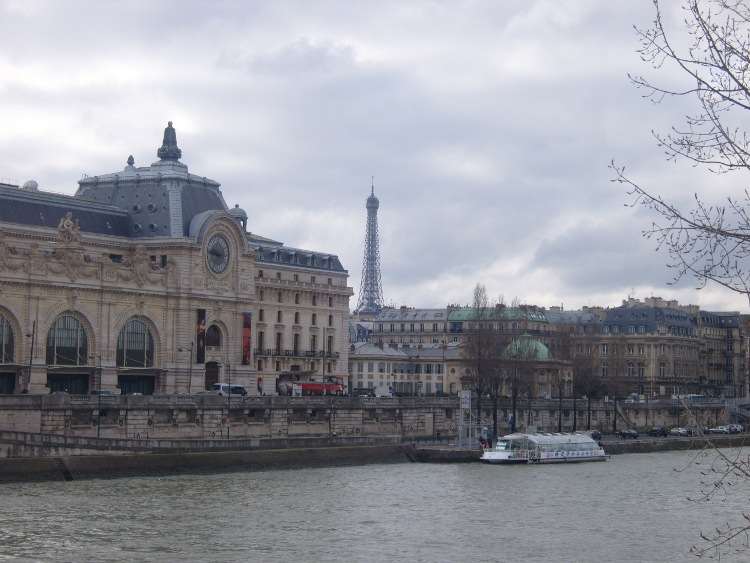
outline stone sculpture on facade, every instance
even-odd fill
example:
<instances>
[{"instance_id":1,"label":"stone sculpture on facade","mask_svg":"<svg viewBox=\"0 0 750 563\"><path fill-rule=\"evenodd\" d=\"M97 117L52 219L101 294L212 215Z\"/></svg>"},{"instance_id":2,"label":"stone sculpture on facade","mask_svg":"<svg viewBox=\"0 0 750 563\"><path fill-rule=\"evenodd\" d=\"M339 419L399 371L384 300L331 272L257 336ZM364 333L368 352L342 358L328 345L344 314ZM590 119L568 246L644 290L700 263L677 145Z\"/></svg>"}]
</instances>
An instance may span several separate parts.
<instances>
[{"instance_id":1,"label":"stone sculpture on facade","mask_svg":"<svg viewBox=\"0 0 750 563\"><path fill-rule=\"evenodd\" d=\"M80 228L78 224L78 219L74 222L72 218L72 212L67 212L65 216L60 221L58 228L58 240L67 243L76 243L80 242Z\"/></svg>"},{"instance_id":2,"label":"stone sculpture on facade","mask_svg":"<svg viewBox=\"0 0 750 563\"><path fill-rule=\"evenodd\" d=\"M139 287L143 287L146 283L157 284L162 282L164 272L159 271L153 261L149 258L143 245L137 245L133 252L132 256L123 262L123 267L118 272L118 278L127 281L134 280Z\"/></svg>"},{"instance_id":3,"label":"stone sculpture on facade","mask_svg":"<svg viewBox=\"0 0 750 563\"><path fill-rule=\"evenodd\" d=\"M19 261L12 258L17 255L15 249L7 245L4 233L0 230L0 269L17 270L21 269L24 265Z\"/></svg>"}]
</instances>

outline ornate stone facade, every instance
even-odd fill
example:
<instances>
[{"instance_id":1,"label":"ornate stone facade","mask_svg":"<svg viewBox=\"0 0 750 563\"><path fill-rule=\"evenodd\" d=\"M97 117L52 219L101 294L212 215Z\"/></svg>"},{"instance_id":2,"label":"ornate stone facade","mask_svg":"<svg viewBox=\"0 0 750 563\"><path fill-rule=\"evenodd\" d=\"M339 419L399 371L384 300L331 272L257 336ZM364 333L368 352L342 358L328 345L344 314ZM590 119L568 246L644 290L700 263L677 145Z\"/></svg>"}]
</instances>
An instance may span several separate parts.
<instances>
[{"instance_id":1,"label":"ornate stone facade","mask_svg":"<svg viewBox=\"0 0 750 563\"><path fill-rule=\"evenodd\" d=\"M122 172L80 179L76 196L64 196L37 189L36 181L22 186L0 183L0 393L88 393L97 387L117 393L195 393L220 380L242 385L252 394L272 394L280 371L308 370L313 374L347 376L348 303L353 291L347 286L348 274L334 255L294 249L247 231L247 215L238 207L228 209L217 182L187 172L170 122L158 153L160 160L146 167L135 168L132 155ZM273 334L282 334L282 361L272 363L256 343L269 330L257 318L274 288L280 293L273 296ZM286 354L295 338L309 341L313 334L319 337L319 361L304 354ZM292 262L277 261L270 253L280 256L292 252L309 258Z\"/></svg>"}]
</instances>

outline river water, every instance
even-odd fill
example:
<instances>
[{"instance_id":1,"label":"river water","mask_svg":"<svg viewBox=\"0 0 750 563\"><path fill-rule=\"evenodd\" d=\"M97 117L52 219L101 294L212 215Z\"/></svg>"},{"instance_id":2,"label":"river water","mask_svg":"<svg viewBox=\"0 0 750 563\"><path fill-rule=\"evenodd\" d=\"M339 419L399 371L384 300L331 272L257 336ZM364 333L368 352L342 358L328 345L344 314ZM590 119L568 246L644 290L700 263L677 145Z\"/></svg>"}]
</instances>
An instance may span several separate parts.
<instances>
[{"instance_id":1,"label":"river water","mask_svg":"<svg viewBox=\"0 0 750 563\"><path fill-rule=\"evenodd\" d=\"M740 523L750 495L747 481L738 484L726 499L702 503L686 499L701 496L702 482L712 482L716 477L702 475L710 466L709 460L691 465L695 452L614 455L608 462L537 466L492 466L481 464L397 464L237 473L0 485L0 561L451 561L683 561L693 559L689 552L692 545L704 545L699 535L725 523ZM723 554L721 561L743 561L748 554Z\"/></svg>"}]
</instances>

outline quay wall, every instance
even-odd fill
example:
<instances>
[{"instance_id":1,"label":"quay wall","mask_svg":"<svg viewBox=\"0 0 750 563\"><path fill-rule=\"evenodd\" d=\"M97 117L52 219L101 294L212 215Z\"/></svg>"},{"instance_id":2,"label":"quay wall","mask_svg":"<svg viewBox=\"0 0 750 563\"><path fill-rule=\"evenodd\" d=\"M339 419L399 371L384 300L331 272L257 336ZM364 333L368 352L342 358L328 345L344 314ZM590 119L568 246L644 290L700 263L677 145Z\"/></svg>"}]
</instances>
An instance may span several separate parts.
<instances>
[{"instance_id":1,"label":"quay wall","mask_svg":"<svg viewBox=\"0 0 750 563\"><path fill-rule=\"evenodd\" d=\"M418 398L318 397L261 397L229 398L203 395L108 396L70 395L0 395L0 481L142 475L179 472L198 472L390 462L471 462L479 457L478 450L447 446L457 442L462 416L457 397ZM685 413L655 402L647 405L617 404L618 428L642 424L671 426L686 420ZM609 438L604 442L608 453L667 451L671 449L705 447L705 441L682 439L621 442ZM534 400L525 411L518 409L519 431L524 431L528 413L539 431L556 431L559 401ZM606 432L611 429L615 410L613 403L591 402L591 427ZM725 411L712 404L708 410L698 411L695 416L721 421ZM571 400L563 402L563 432L572 430ZM719 445L745 444L743 437L710 437ZM577 428L583 428L589 409L578 402ZM509 405L500 403L497 420L505 422ZM463 429L467 430L473 419L466 416ZM509 429L501 424L498 431L502 434Z\"/></svg>"},{"instance_id":2,"label":"quay wall","mask_svg":"<svg viewBox=\"0 0 750 563\"><path fill-rule=\"evenodd\" d=\"M311 447L290 447L278 449L222 450L193 452L177 451L170 453L124 453L120 450L119 455L100 452L94 455L20 457L0 459L0 483L63 480L67 481L91 478L117 478L135 476L157 476L173 474L211 474L235 471L254 471L349 465L364 465L370 463L455 463L478 462L482 452L478 449L464 448L442 444L425 445L409 444L390 444L368 445L364 443L348 445L331 444ZM630 453L656 453L670 451L700 450L709 447L726 447L741 448L750 444L750 435L628 440L605 439L604 443L605 451L611 455Z\"/></svg>"},{"instance_id":3,"label":"quay wall","mask_svg":"<svg viewBox=\"0 0 750 563\"><path fill-rule=\"evenodd\" d=\"M290 469L306 467L324 467L348 465L364 465L370 463L407 463L413 455L411 446L389 445L372 446L352 446L280 449L270 450L199 452L191 453L159 453L111 455L107 454L60 457L0 458L0 483L43 481L68 481L92 478L116 478L136 476L155 476L179 474L209 474L239 471L258 471L274 469Z\"/></svg>"},{"instance_id":4,"label":"quay wall","mask_svg":"<svg viewBox=\"0 0 750 563\"><path fill-rule=\"evenodd\" d=\"M200 395L106 396L70 395L0 395L0 458L54 455L83 455L105 450L109 453L211 451L254 448L275 449L301 446L360 445L408 440L458 437L461 414L457 398L282 397L256 397L234 398Z\"/></svg>"},{"instance_id":5,"label":"quay wall","mask_svg":"<svg viewBox=\"0 0 750 563\"><path fill-rule=\"evenodd\" d=\"M607 437L601 442L607 455L618 455L631 453L656 453L672 451L681 451L700 450L714 448L742 448L750 446L750 434L724 435L711 434L707 436L685 437L650 438L642 437L636 440ZM416 447L410 454L414 456L411 461L430 463L450 463L478 461L483 452L479 449L457 448L446 447L441 445L425 445Z\"/></svg>"},{"instance_id":6,"label":"quay wall","mask_svg":"<svg viewBox=\"0 0 750 563\"><path fill-rule=\"evenodd\" d=\"M643 438L636 440L621 440L607 439L602 442L607 454L614 455L629 453L651 453L671 451L683 451L713 448L741 448L750 446L750 434L744 434L726 435L710 434L705 436L685 437L670 437L657 439Z\"/></svg>"},{"instance_id":7,"label":"quay wall","mask_svg":"<svg viewBox=\"0 0 750 563\"><path fill-rule=\"evenodd\" d=\"M0 395L0 430L66 436L137 440L223 440L234 439L259 440L328 437L374 437L397 436L406 439L453 437L457 435L462 422L458 397L294 397L252 396L231 398L206 395L96 396L87 395ZM644 429L654 426L713 425L728 422L728 413L721 403L698 405L690 409L678 408L670 401L635 403L591 401L590 405L584 401L536 399L529 403L519 402L516 409L517 430L556 431L561 421L563 432L589 427L606 433L615 427ZM502 434L509 432L510 400L501 400L498 409L498 432ZM484 400L481 426L491 428L490 403ZM465 416L464 424L475 424L475 413L473 409L470 416Z\"/></svg>"}]
</instances>

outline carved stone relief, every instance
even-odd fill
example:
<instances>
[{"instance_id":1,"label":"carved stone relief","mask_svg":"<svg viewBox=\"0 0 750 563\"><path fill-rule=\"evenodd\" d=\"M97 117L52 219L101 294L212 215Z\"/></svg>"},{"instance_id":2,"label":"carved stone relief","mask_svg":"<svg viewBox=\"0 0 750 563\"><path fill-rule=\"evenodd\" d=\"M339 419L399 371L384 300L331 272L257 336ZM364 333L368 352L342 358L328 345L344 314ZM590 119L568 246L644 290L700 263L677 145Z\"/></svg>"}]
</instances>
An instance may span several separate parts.
<instances>
[{"instance_id":1,"label":"carved stone relief","mask_svg":"<svg viewBox=\"0 0 750 563\"><path fill-rule=\"evenodd\" d=\"M72 282L81 277L99 278L99 267L93 264L88 256L86 256L82 247L78 244L73 243L69 245L62 246L55 251L50 261L46 261L46 270L54 274L61 274L66 275Z\"/></svg>"},{"instance_id":2,"label":"carved stone relief","mask_svg":"<svg viewBox=\"0 0 750 563\"><path fill-rule=\"evenodd\" d=\"M164 282L166 272L159 270L146 253L144 245L138 245L135 249L131 257L127 258L123 263L122 268L118 269L118 278L124 281L134 281L139 287L143 287L147 282L151 284L159 284Z\"/></svg>"}]
</instances>

